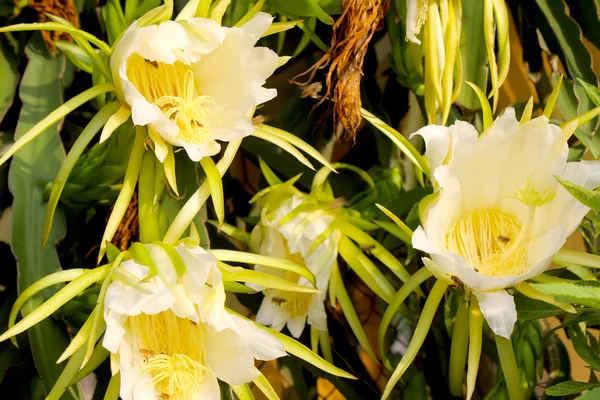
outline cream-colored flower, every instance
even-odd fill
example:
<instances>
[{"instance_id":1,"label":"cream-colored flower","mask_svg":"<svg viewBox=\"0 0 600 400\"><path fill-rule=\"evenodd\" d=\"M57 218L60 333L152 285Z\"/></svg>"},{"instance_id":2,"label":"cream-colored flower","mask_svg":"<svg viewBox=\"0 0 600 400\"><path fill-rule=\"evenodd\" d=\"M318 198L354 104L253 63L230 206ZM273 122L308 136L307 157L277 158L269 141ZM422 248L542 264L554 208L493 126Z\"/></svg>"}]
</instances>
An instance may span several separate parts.
<instances>
[{"instance_id":1,"label":"cream-colored flower","mask_svg":"<svg viewBox=\"0 0 600 400\"><path fill-rule=\"evenodd\" d=\"M265 331L238 316L229 314L224 308L225 296L221 274L216 265L216 259L199 247L189 248L182 245L175 248L187 268L179 279L172 260L162 247L155 245L145 245L159 272L156 276L147 279L150 269L131 260L126 261L120 266L140 280L139 290L118 281L111 282L107 292L104 313L107 328L102 345L112 353L111 362L113 374L120 371L120 396L125 400L136 399L221 399L217 378L232 385L244 384L257 377L259 372L254 366L254 359L269 360L285 355L281 342Z\"/></svg>"},{"instance_id":2,"label":"cream-colored flower","mask_svg":"<svg viewBox=\"0 0 600 400\"><path fill-rule=\"evenodd\" d=\"M427 16L428 0L406 0L406 38L412 42L419 44L422 42L416 37L420 32L422 27L425 23Z\"/></svg>"},{"instance_id":3,"label":"cream-colored flower","mask_svg":"<svg viewBox=\"0 0 600 400\"><path fill-rule=\"evenodd\" d=\"M567 162L568 148L565 135L559 127L551 124L544 115L522 125L516 120L514 110L510 108L479 137L474 127L464 122L457 122L451 127L429 125L416 133L423 137L427 147L426 156L434 173L437 189L422 216L422 226L414 232L413 246L431 255L431 260L423 259L426 264L439 279L456 277L477 296L481 310L493 331L498 335L509 338L517 317L513 297L505 290L544 272L550 264L553 257L589 210L558 185L553 174L587 188L594 188L600 185L600 168L596 162Z\"/></svg>"},{"instance_id":4,"label":"cream-colored flower","mask_svg":"<svg viewBox=\"0 0 600 400\"><path fill-rule=\"evenodd\" d=\"M339 238L339 231L334 231L311 253L311 246L317 237L328 228L333 221L332 217L319 210L300 214L290 221L283 224L278 222L306 200L294 194L280 206L270 220L264 216L251 233L251 243L255 252L274 257L292 260L307 267L316 277L317 286L323 293L314 294L268 289L264 290L264 298L257 315L257 322L271 327L276 330L281 330L286 325L294 337L299 338L307 323L323 331L327 330L327 324L324 303L332 266L337 256L337 245ZM298 284L313 287L307 279L292 272L256 265L256 270L268 273Z\"/></svg>"},{"instance_id":5,"label":"cream-colored flower","mask_svg":"<svg viewBox=\"0 0 600 400\"><path fill-rule=\"evenodd\" d=\"M255 47L259 38L271 24L273 18L267 13L258 13L253 19L240 27L227 28L210 19L194 18L181 21L168 21L155 25L137 27L135 22L126 32L116 46L111 61L111 70L120 96L131 108L133 124L148 126L149 135L154 143L156 155L162 163L166 157L168 150L165 143L183 147L193 161L219 153L220 146L217 141L229 141L251 135L254 129L248 113L256 106L276 97L276 90L262 87L267 79L279 65L280 61L276 53L264 47Z\"/></svg>"}]
</instances>

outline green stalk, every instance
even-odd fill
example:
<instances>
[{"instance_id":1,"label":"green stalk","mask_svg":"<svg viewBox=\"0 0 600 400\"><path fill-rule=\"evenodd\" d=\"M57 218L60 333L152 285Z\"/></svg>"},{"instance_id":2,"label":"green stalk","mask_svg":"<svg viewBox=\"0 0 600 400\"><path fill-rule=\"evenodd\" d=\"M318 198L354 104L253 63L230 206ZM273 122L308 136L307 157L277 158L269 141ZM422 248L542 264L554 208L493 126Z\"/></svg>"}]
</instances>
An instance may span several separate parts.
<instances>
[{"instance_id":1,"label":"green stalk","mask_svg":"<svg viewBox=\"0 0 600 400\"><path fill-rule=\"evenodd\" d=\"M181 209L173 221L166 234L163 240L166 243L174 243L181 237L210 195L210 188L209 184L206 180L201 186L190 198ZM226 149L222 159L217 164L217 168L222 177L231 164L238 149L241 143L241 139L230 142Z\"/></svg>"},{"instance_id":2,"label":"green stalk","mask_svg":"<svg viewBox=\"0 0 600 400\"><path fill-rule=\"evenodd\" d=\"M146 135L146 131L145 127L136 126L136 134L130 155L124 179L122 188L115 203L105 229L101 243L97 261L99 263L102 259L106 251L107 242L111 242L118 228L120 223L128 208L137 182L142 162L143 155L145 151L144 146L144 142Z\"/></svg>"},{"instance_id":3,"label":"green stalk","mask_svg":"<svg viewBox=\"0 0 600 400\"><path fill-rule=\"evenodd\" d=\"M556 253L552 261L560 265L567 264L575 264L585 266L592 268L600 268L600 256L582 252L571 250L563 249Z\"/></svg>"},{"instance_id":4,"label":"green stalk","mask_svg":"<svg viewBox=\"0 0 600 400\"><path fill-rule=\"evenodd\" d=\"M450 355L449 372L449 386L451 394L458 397L462 395L462 386L464 378L468 344L469 338L469 307L462 297L459 302L453 329Z\"/></svg>"},{"instance_id":5,"label":"green stalk","mask_svg":"<svg viewBox=\"0 0 600 400\"><path fill-rule=\"evenodd\" d=\"M496 334L495 339L501 366L507 386L510 400L523 400L524 396L522 384L513 348L511 341Z\"/></svg>"},{"instance_id":6,"label":"green stalk","mask_svg":"<svg viewBox=\"0 0 600 400\"><path fill-rule=\"evenodd\" d=\"M387 384L381 399L383 400L387 398L396 384L414 360L424 341L430 328L432 322L439 304L444 296L447 288L448 284L441 280L437 280L432 289L423 308L420 318L418 322L411 340L406 351Z\"/></svg>"},{"instance_id":7,"label":"green stalk","mask_svg":"<svg viewBox=\"0 0 600 400\"><path fill-rule=\"evenodd\" d=\"M330 341L329 333L328 331L324 331L318 330L319 341L325 360L332 364L333 364L333 358L331 346Z\"/></svg>"},{"instance_id":8,"label":"green stalk","mask_svg":"<svg viewBox=\"0 0 600 400\"><path fill-rule=\"evenodd\" d=\"M151 243L160 239L158 220L160 208L154 201L155 195L155 174L156 170L155 166L156 160L153 151L146 150L144 153L140 171L138 187L138 204L140 237L140 241L144 243Z\"/></svg>"},{"instance_id":9,"label":"green stalk","mask_svg":"<svg viewBox=\"0 0 600 400\"><path fill-rule=\"evenodd\" d=\"M479 365L481 355L482 343L483 316L479 307L477 299L474 295L471 295L471 301L469 323L470 327L469 346L467 376L467 400L470 400L474 392Z\"/></svg>"}]
</instances>

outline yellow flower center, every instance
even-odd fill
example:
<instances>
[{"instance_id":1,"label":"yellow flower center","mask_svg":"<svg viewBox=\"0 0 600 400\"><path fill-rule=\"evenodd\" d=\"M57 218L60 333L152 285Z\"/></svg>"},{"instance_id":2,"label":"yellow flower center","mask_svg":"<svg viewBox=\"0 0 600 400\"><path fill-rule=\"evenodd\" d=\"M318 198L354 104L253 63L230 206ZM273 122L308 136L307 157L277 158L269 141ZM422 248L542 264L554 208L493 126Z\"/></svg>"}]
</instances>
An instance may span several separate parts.
<instances>
[{"instance_id":1,"label":"yellow flower center","mask_svg":"<svg viewBox=\"0 0 600 400\"><path fill-rule=\"evenodd\" d=\"M483 210L469 213L461 217L452 227L446 235L446 244L449 251L462 257L474 267L476 271L489 276L511 276L523 274L528 270L526 243L526 234L530 227L533 214L530 210L522 227L514 217L508 215L498 211Z\"/></svg>"},{"instance_id":2,"label":"yellow flower center","mask_svg":"<svg viewBox=\"0 0 600 400\"><path fill-rule=\"evenodd\" d=\"M150 374L155 388L159 395L160 400L189 400L196 399L201 390L201 385L209 369L204 365L204 333L201 325L184 318L177 317L172 311L168 310L154 315L142 314L128 318L127 327L134 337L134 345L138 350L144 364L143 371Z\"/></svg>"},{"instance_id":3,"label":"yellow flower center","mask_svg":"<svg viewBox=\"0 0 600 400\"><path fill-rule=\"evenodd\" d=\"M280 290L274 290L274 294L272 298L272 302L278 305L284 310L288 312L292 318L304 316L307 314L313 299L313 294ZM283 278L293 283L297 283L300 276L294 272L286 271ZM299 253L291 254L290 255L288 250L288 259L302 265L305 265L305 261Z\"/></svg>"},{"instance_id":4,"label":"yellow flower center","mask_svg":"<svg viewBox=\"0 0 600 400\"><path fill-rule=\"evenodd\" d=\"M211 97L201 95L197 89L194 74L190 66L177 61L172 65L145 59L136 53L129 57L127 65L127 78L146 99L149 103L157 105L165 116L176 123L180 130L177 138L184 142L192 144L200 144L209 140L210 127L208 119L210 112L205 108L215 103Z\"/></svg>"}]
</instances>

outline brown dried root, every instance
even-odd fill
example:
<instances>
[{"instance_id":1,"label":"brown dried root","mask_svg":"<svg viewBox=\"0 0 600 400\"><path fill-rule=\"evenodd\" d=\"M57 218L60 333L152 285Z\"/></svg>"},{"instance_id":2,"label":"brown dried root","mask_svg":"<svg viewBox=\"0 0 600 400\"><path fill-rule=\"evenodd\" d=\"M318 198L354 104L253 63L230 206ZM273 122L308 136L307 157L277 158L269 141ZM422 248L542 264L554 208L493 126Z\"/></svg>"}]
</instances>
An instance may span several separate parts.
<instances>
[{"instance_id":1,"label":"brown dried root","mask_svg":"<svg viewBox=\"0 0 600 400\"><path fill-rule=\"evenodd\" d=\"M38 12L38 23L50 22L52 21L45 13L60 17L68 21L77 28L78 26L78 15L73 0L29 0L28 6L30 7ZM56 55L58 51L54 42L58 40L62 40L72 42L73 40L71 36L67 33L54 31L42 31L42 36L48 50L51 54Z\"/></svg>"},{"instance_id":2,"label":"brown dried root","mask_svg":"<svg viewBox=\"0 0 600 400\"><path fill-rule=\"evenodd\" d=\"M337 128L341 124L347 134L342 134L341 139L349 137L355 140L357 130L362 120L360 113L362 104L360 94L360 84L363 74L362 70L364 58L370 41L376 31L382 27L385 14L389 6L389 0L342 0L343 13L334 24L330 50L312 67L301 75L310 74L303 97L314 97L315 83L311 84L317 71L329 67L326 79L326 92L315 108L328 99L333 101L334 126ZM327 116L332 110L328 109Z\"/></svg>"}]
</instances>

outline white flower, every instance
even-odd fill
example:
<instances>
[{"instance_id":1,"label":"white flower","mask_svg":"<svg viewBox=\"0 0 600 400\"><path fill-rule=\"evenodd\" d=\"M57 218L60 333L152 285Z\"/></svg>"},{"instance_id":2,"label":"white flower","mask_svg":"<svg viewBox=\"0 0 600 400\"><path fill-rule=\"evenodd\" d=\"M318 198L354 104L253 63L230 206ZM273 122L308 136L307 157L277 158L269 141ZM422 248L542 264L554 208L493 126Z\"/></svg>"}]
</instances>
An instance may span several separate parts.
<instances>
[{"instance_id":1,"label":"white flower","mask_svg":"<svg viewBox=\"0 0 600 400\"><path fill-rule=\"evenodd\" d=\"M163 162L168 152L165 142L175 146L182 146L193 161L219 153L220 146L216 140L229 141L251 135L254 129L248 113L256 106L276 97L276 90L261 87L280 64L278 55L265 47L254 47L260 37L271 24L273 18L267 13L257 13L255 17L241 27L226 28L211 19L193 18L182 21L167 21L157 25L137 27L135 22L130 26L116 46L111 61L111 69L120 97L131 107L133 124L138 125L147 125L158 159Z\"/></svg>"},{"instance_id":2,"label":"white flower","mask_svg":"<svg viewBox=\"0 0 600 400\"><path fill-rule=\"evenodd\" d=\"M428 0L406 0L406 38L412 42L419 44L422 42L417 37L421 30L421 29L425 22L427 17Z\"/></svg>"},{"instance_id":3,"label":"white flower","mask_svg":"<svg viewBox=\"0 0 600 400\"><path fill-rule=\"evenodd\" d=\"M149 268L132 260L125 261L120 266L140 279L140 290L114 280L108 288L105 303L104 315L107 327L102 345L112 353L111 364L114 374L120 371L120 395L124 400L169 399L221 399L217 378L232 385L238 385L249 382L258 376L259 372L254 366L254 359L269 360L285 355L281 342L271 335L238 316L229 314L224 308L225 296L221 274L216 265L216 259L199 247L190 249L181 244L176 249L186 266L186 272L178 279L174 265L167 253L159 245L145 245L159 272L157 276L144 280L149 274Z\"/></svg>"},{"instance_id":4,"label":"white flower","mask_svg":"<svg viewBox=\"0 0 600 400\"><path fill-rule=\"evenodd\" d=\"M424 258L426 264L439 279L455 276L477 296L481 310L493 331L498 335L509 338L517 317L513 297L504 290L545 272L553 257L589 210L558 185L553 174L588 188L600 186L600 169L595 162L567 162L568 148L565 135L558 126L551 124L544 115L522 125L516 120L514 110L510 108L479 137L474 127L464 122L456 122L452 127L428 126L415 133L423 136L427 147L426 156L434 173L435 184L438 188L422 217L422 226L414 232L413 246L430 254L433 261Z\"/></svg>"},{"instance_id":5,"label":"white flower","mask_svg":"<svg viewBox=\"0 0 600 400\"><path fill-rule=\"evenodd\" d=\"M319 210L300 214L292 220L283 224L279 224L280 220L306 200L298 196L292 196L279 207L271 221L264 216L261 221L254 229L251 236L253 249L260 254L291 260L307 267L316 277L317 287L324 293L312 294L270 289L264 289L264 298L257 315L257 322L279 331L286 325L293 336L299 338L303 331L306 323L324 331L328 329L324 304L332 266L337 256L337 245L339 238L339 231L335 230L312 252L309 251L315 239L330 226L333 221L332 217ZM256 270L271 274L301 285L312 287L311 283L305 278L291 272L257 265Z\"/></svg>"}]
</instances>

